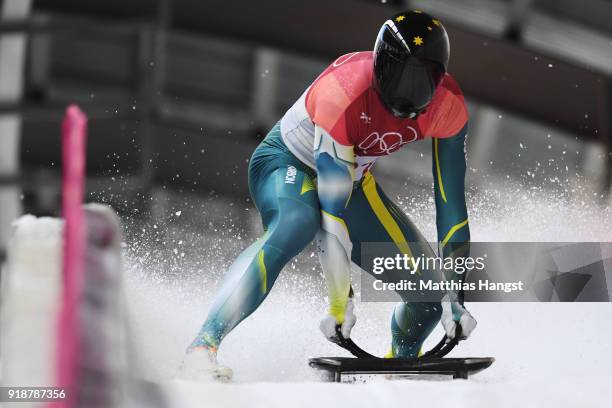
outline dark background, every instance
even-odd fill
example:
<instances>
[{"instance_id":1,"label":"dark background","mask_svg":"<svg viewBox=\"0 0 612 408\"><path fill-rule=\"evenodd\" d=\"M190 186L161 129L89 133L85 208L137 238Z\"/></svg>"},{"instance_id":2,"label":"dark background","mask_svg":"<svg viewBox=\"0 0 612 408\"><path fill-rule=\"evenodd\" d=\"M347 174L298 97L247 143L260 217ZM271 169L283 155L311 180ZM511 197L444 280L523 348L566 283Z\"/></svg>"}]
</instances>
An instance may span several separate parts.
<instances>
[{"instance_id":1,"label":"dark background","mask_svg":"<svg viewBox=\"0 0 612 408\"><path fill-rule=\"evenodd\" d=\"M271 0L236 2L202 0L3 0L0 27L0 46L17 52L0 54L0 120L18 123L18 127L0 127L0 196L2 243L6 238L11 220L23 212L58 215L60 177L59 127L66 104L77 102L90 118L88 153L88 200L109 202L121 213L149 219L172 208L185 195L198 202L208 202L210 213L222 213L233 202L249 207L246 172L249 157L258 142L326 65L344 52L371 49L378 29L388 16L402 9L420 8L442 19L451 39L451 73L457 78L467 97L471 116L469 176L477 186L481 177L510 179L526 185L560 178L562 184L583 186L582 194L596 197L604 209L609 205L612 102L612 2L604 0L564 1L542 0L447 0L411 1L320 0L304 1ZM392 195L431 183L429 142L423 142L387 159L376 168ZM2 83L16 89L13 93L3 92Z\"/></svg>"}]
</instances>

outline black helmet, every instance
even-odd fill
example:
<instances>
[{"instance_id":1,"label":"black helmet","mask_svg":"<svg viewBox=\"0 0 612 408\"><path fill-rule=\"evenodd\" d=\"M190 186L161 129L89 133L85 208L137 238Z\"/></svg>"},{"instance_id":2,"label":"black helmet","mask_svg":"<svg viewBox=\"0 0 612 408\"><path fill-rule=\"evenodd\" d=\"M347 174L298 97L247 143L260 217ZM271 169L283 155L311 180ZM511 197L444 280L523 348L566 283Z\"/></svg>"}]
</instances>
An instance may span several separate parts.
<instances>
[{"instance_id":1,"label":"black helmet","mask_svg":"<svg viewBox=\"0 0 612 408\"><path fill-rule=\"evenodd\" d=\"M424 12L416 10L397 14L384 23L378 34L374 49L374 69L373 84L387 109L398 117L407 117L414 118L425 109L432 99L436 88L439 84L447 70L449 55L449 41L446 31L439 20Z\"/></svg>"}]
</instances>

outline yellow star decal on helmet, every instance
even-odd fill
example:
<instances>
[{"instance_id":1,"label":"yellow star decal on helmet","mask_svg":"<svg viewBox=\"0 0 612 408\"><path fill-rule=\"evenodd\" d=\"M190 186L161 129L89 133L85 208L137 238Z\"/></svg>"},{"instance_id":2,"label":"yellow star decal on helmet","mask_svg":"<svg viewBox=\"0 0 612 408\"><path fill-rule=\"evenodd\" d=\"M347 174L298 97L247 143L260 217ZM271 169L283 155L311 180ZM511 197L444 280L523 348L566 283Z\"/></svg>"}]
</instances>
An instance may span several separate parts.
<instances>
[{"instance_id":1,"label":"yellow star decal on helmet","mask_svg":"<svg viewBox=\"0 0 612 408\"><path fill-rule=\"evenodd\" d=\"M419 46L423 45L423 41L422 37L418 36L415 36L413 40L414 44L418 46Z\"/></svg>"},{"instance_id":2,"label":"yellow star decal on helmet","mask_svg":"<svg viewBox=\"0 0 612 408\"><path fill-rule=\"evenodd\" d=\"M440 21L436 19L433 19L432 21L434 25L438 26L440 25Z\"/></svg>"},{"instance_id":3,"label":"yellow star decal on helmet","mask_svg":"<svg viewBox=\"0 0 612 408\"><path fill-rule=\"evenodd\" d=\"M395 18L396 22L400 22L404 20L405 18L405 16L403 15L401 15Z\"/></svg>"}]
</instances>

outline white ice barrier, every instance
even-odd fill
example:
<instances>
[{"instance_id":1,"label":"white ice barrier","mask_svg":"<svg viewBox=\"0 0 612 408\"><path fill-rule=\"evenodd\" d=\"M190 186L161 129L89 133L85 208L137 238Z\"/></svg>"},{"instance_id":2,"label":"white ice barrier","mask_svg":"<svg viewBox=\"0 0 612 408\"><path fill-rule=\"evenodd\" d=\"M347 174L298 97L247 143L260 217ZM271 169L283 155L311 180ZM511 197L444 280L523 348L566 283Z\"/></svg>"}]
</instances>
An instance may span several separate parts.
<instances>
[{"instance_id":1,"label":"white ice barrier","mask_svg":"<svg viewBox=\"0 0 612 408\"><path fill-rule=\"evenodd\" d=\"M56 320L59 304L61 274L62 220L47 217L37 218L27 214L13 223L14 231L8 246L7 261L3 268L1 280L2 288L0 298L0 343L2 367L2 384L21 386L48 386L54 383L55 375L54 357L56 349Z\"/></svg>"},{"instance_id":2,"label":"white ice barrier","mask_svg":"<svg viewBox=\"0 0 612 408\"><path fill-rule=\"evenodd\" d=\"M121 232L119 220L110 207L94 204L84 206L85 237L86 241L82 282L77 311L78 342L75 369L77 381L70 400L63 407L103 408L164 407L164 399L157 386L140 382L130 377L130 368L138 362L134 352L130 352L125 306L122 286ZM15 230L8 249L8 257L2 276L0 345L2 349L3 385L24 386L51 386L56 384L58 370L57 339L63 336L58 332L61 301L61 264L63 223L60 219L25 216L15 222ZM46 406L30 404L34 407Z\"/></svg>"}]
</instances>

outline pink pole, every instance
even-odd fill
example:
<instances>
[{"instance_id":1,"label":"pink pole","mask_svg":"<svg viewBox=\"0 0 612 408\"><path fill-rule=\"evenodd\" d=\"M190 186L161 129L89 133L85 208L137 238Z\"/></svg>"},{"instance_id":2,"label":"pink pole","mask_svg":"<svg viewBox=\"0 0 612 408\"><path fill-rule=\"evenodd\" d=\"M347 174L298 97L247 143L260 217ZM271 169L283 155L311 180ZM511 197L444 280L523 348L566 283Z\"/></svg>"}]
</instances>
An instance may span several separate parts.
<instances>
[{"instance_id":1,"label":"pink pole","mask_svg":"<svg viewBox=\"0 0 612 408\"><path fill-rule=\"evenodd\" d=\"M81 298L84 275L84 257L86 248L84 218L82 207L84 194L86 157L87 117L76 105L70 105L67 109L62 125L62 171L63 175L62 188L62 214L65 221L64 230L63 265L63 287L58 326L57 376L58 386L66 388L68 399L60 404L53 404L51 406L69 408L75 406L78 383L77 369L80 351L79 314L79 303Z\"/></svg>"}]
</instances>

